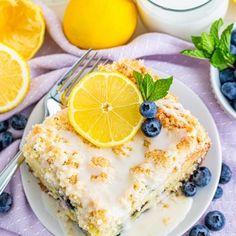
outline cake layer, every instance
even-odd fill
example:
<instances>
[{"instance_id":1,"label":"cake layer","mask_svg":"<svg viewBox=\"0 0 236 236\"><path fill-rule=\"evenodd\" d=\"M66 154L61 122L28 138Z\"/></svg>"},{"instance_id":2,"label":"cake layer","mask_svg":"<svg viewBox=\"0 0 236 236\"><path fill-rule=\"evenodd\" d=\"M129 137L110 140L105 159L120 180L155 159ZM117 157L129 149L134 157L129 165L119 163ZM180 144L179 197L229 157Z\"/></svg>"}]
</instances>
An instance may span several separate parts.
<instances>
[{"instance_id":1,"label":"cake layer","mask_svg":"<svg viewBox=\"0 0 236 236\"><path fill-rule=\"evenodd\" d=\"M180 104L175 96L170 94L158 101L158 116L163 126L160 135L151 139L146 137L140 132L129 142L121 146L110 148L100 148L96 147L84 139L74 131L69 122L66 108L54 116L46 119L43 124L35 125L27 137L23 150L26 160L35 175L45 187L50 195L64 203L65 211L73 221L77 222L82 229L89 235L96 236L116 236L126 227L126 223L138 216L142 212L160 200L163 192L177 191L182 181L188 178L198 164L206 154L210 146L210 140L207 134L195 117ZM122 60L111 65L100 66L98 70L109 71L119 71L134 81L133 69L144 73L149 72L141 61Z\"/></svg>"}]
</instances>

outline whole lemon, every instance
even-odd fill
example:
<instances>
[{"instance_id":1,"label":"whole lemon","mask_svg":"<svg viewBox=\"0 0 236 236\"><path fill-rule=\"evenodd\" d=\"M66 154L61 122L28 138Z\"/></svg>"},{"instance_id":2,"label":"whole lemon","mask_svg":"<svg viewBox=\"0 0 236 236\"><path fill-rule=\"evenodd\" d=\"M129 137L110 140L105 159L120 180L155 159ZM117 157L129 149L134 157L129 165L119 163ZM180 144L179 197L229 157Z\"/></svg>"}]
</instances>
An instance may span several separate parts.
<instances>
[{"instance_id":1,"label":"whole lemon","mask_svg":"<svg viewBox=\"0 0 236 236\"><path fill-rule=\"evenodd\" d=\"M65 11L64 18L63 22L64 32L69 41L73 44L81 48L87 49L90 48L97 49L108 48L124 44L128 41L134 32L136 27L137 21L137 12L136 7L133 0L70 0L67 7Z\"/></svg>"}]
</instances>

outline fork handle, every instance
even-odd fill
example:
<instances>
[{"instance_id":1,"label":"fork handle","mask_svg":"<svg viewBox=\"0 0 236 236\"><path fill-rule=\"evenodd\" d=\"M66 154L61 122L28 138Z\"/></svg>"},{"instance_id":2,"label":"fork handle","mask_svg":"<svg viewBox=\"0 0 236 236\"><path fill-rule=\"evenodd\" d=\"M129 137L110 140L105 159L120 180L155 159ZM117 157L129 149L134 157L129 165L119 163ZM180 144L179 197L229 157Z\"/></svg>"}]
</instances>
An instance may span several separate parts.
<instances>
[{"instance_id":1,"label":"fork handle","mask_svg":"<svg viewBox=\"0 0 236 236\"><path fill-rule=\"evenodd\" d=\"M11 160L3 170L1 171L0 176L0 194L2 194L2 193L12 178L14 174L18 168L24 160L24 157L22 151L19 151Z\"/></svg>"}]
</instances>

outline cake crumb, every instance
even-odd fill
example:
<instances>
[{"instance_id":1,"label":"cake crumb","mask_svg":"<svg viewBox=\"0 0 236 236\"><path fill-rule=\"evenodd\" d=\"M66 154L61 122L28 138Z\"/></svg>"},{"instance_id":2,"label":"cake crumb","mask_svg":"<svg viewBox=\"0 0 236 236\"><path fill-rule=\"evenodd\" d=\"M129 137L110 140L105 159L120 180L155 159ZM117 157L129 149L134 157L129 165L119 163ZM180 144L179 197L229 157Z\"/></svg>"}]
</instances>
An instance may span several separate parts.
<instances>
[{"instance_id":1,"label":"cake crumb","mask_svg":"<svg viewBox=\"0 0 236 236\"><path fill-rule=\"evenodd\" d=\"M164 218L163 218L162 222L166 225L168 225L170 222L170 217L166 217Z\"/></svg>"}]
</instances>

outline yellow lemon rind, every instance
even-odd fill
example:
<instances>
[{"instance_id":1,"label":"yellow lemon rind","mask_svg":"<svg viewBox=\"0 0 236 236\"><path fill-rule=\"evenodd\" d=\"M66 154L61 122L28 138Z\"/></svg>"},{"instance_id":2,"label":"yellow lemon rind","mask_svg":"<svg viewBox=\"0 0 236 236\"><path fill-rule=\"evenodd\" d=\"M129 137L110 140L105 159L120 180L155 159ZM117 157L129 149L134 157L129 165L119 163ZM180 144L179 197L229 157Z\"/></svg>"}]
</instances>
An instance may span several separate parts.
<instances>
[{"instance_id":1,"label":"yellow lemon rind","mask_svg":"<svg viewBox=\"0 0 236 236\"><path fill-rule=\"evenodd\" d=\"M0 50L9 54L13 60L16 60L19 64L22 70L22 77L24 81L23 85L24 85L18 95L14 101L10 102L6 105L2 107L0 107L0 113L3 113L13 109L14 108L22 102L26 95L29 89L30 81L30 71L28 65L20 54L15 51L15 50L4 44L0 43Z\"/></svg>"},{"instance_id":2,"label":"yellow lemon rind","mask_svg":"<svg viewBox=\"0 0 236 236\"><path fill-rule=\"evenodd\" d=\"M41 24L42 29L40 34L39 36L39 40L37 46L36 44L34 50L32 50L31 54L29 54L27 58L24 59L28 60L31 59L38 51L41 47L43 43L46 29L45 22L43 15L43 13L41 7L40 7L32 2L31 1L27 1L27 4L31 5L30 7L35 10L35 13L37 13L37 18Z\"/></svg>"}]
</instances>

